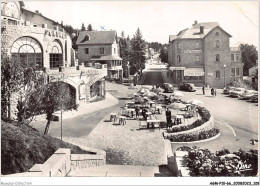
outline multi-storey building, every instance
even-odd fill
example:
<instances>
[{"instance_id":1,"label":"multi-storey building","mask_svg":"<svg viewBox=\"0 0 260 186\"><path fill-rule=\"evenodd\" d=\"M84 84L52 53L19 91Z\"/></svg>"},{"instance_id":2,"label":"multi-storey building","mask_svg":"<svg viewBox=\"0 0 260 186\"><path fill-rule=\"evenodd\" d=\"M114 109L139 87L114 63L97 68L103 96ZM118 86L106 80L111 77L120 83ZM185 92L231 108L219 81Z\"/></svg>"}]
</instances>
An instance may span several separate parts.
<instances>
[{"instance_id":1,"label":"multi-storey building","mask_svg":"<svg viewBox=\"0 0 260 186\"><path fill-rule=\"evenodd\" d=\"M242 79L243 76L240 50L238 48L234 49L229 47L229 40L231 35L221 28L217 22L198 23L195 21L191 28L185 29L181 31L176 35L170 35L169 39L168 56L168 61L171 66L170 69L172 73L173 82L178 84L182 82L189 83L194 83L195 85L202 86L208 85L211 87L217 87L222 88L235 79ZM233 76L233 69L236 68L235 76Z\"/></svg>"},{"instance_id":2,"label":"multi-storey building","mask_svg":"<svg viewBox=\"0 0 260 186\"><path fill-rule=\"evenodd\" d=\"M76 44L78 45L78 56L79 64L86 66L100 66L100 68L107 68L108 78L113 79L122 79L123 77L122 58L120 58L120 48L118 39L116 31L80 31Z\"/></svg>"},{"instance_id":3,"label":"multi-storey building","mask_svg":"<svg viewBox=\"0 0 260 186\"><path fill-rule=\"evenodd\" d=\"M49 83L56 81L62 81L70 85L73 90L76 103L85 102L89 102L100 97L105 98L105 83L104 78L107 74L107 71L102 69L95 69L92 67L87 68L81 67L76 68L75 63L75 53L72 46L71 36L64 29L61 24L44 16L40 13L38 11L34 12L26 8L24 2L20 1L7 1L5 2L1 2L1 53L2 57L6 56L14 60L18 60L29 66L35 67L39 73L46 73L49 77ZM15 118L17 100L17 96L14 94L11 100L13 100L9 109L12 110L11 117Z\"/></svg>"}]
</instances>

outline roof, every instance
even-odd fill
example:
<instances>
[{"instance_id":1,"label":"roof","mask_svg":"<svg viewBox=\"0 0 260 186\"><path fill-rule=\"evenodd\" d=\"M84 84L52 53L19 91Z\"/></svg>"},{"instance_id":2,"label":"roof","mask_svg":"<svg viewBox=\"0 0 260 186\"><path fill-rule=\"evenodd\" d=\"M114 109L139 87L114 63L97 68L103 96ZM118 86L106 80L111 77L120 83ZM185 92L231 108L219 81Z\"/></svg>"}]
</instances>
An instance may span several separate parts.
<instances>
[{"instance_id":1,"label":"roof","mask_svg":"<svg viewBox=\"0 0 260 186\"><path fill-rule=\"evenodd\" d=\"M100 58L93 58L93 60L100 61L105 61L118 60L122 60L122 58L121 58L117 55L109 55L105 56L101 56Z\"/></svg>"},{"instance_id":2,"label":"roof","mask_svg":"<svg viewBox=\"0 0 260 186\"><path fill-rule=\"evenodd\" d=\"M79 34L76 44L78 45L79 44L111 44L117 41L117 36L116 31L81 31ZM88 35L89 36L89 40L87 40L84 38Z\"/></svg>"},{"instance_id":3,"label":"roof","mask_svg":"<svg viewBox=\"0 0 260 186\"><path fill-rule=\"evenodd\" d=\"M169 42L170 42L177 38L177 36L175 35L170 35L169 38Z\"/></svg>"},{"instance_id":4,"label":"roof","mask_svg":"<svg viewBox=\"0 0 260 186\"><path fill-rule=\"evenodd\" d=\"M199 39L203 38L207 35L213 30L218 27L231 37L231 35L229 34L220 27L219 23L215 22L206 22L204 23L198 23L190 28L185 29L179 32L176 39ZM202 26L204 27L204 31L202 35L200 32L200 26Z\"/></svg>"}]
</instances>

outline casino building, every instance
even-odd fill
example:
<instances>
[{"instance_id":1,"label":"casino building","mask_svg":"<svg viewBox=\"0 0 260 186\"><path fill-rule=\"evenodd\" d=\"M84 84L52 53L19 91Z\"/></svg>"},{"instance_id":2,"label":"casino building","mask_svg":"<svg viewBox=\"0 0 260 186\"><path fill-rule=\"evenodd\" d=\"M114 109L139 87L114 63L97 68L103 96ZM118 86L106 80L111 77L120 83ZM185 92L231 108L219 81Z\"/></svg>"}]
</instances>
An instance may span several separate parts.
<instances>
[{"instance_id":1,"label":"casino building","mask_svg":"<svg viewBox=\"0 0 260 186\"><path fill-rule=\"evenodd\" d=\"M168 56L168 61L170 65L171 75L173 82L177 84L182 83L193 83L197 86L207 86L220 88L224 87L233 81L241 81L243 76L243 71L241 59L241 53L239 48L230 47L229 39L233 36L228 33L216 22L197 23L197 20L191 27L181 31L176 35L170 35L169 39Z\"/></svg>"},{"instance_id":2,"label":"casino building","mask_svg":"<svg viewBox=\"0 0 260 186\"><path fill-rule=\"evenodd\" d=\"M53 20L46 17L37 11L35 12L27 9L23 1L5 1L7 2L1 2L1 52L2 56L8 56L21 61L30 66L34 66L40 73L44 73L43 68L49 77L49 83L57 81L62 81L70 85L75 92L75 103L85 102L89 102L105 98L105 82L104 78L107 74L106 70L93 67L75 66L75 52L72 47L72 42L70 34L65 31L62 25ZM14 102L13 107L14 109L16 107Z\"/></svg>"}]
</instances>

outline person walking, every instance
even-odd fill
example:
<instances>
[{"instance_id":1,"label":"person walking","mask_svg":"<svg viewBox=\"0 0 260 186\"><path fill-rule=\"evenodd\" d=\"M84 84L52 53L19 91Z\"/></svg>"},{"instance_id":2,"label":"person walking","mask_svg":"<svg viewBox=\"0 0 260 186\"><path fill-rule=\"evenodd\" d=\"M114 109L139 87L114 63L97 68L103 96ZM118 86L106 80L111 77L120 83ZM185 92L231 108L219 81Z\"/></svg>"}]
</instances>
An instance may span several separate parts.
<instances>
[{"instance_id":1,"label":"person walking","mask_svg":"<svg viewBox=\"0 0 260 186\"><path fill-rule=\"evenodd\" d=\"M167 124L166 125L166 129L170 128L171 124L171 110L170 112L169 108L167 108L166 113L166 118Z\"/></svg>"},{"instance_id":2,"label":"person walking","mask_svg":"<svg viewBox=\"0 0 260 186\"><path fill-rule=\"evenodd\" d=\"M139 107L136 107L135 110L136 114L136 118L139 118L139 111L140 111Z\"/></svg>"},{"instance_id":3,"label":"person walking","mask_svg":"<svg viewBox=\"0 0 260 186\"><path fill-rule=\"evenodd\" d=\"M203 85L202 90L204 96L205 94L205 87Z\"/></svg>"},{"instance_id":4,"label":"person walking","mask_svg":"<svg viewBox=\"0 0 260 186\"><path fill-rule=\"evenodd\" d=\"M214 88L212 88L211 91L211 95L214 96Z\"/></svg>"}]
</instances>

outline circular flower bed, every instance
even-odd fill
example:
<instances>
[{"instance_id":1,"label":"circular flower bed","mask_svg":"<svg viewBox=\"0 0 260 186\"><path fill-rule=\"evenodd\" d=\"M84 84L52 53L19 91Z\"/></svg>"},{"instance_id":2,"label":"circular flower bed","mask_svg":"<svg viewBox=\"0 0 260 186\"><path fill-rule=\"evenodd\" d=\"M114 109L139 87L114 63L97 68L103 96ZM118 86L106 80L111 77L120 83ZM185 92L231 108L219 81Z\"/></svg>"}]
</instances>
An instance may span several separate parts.
<instances>
[{"instance_id":1,"label":"circular flower bed","mask_svg":"<svg viewBox=\"0 0 260 186\"><path fill-rule=\"evenodd\" d=\"M208 139L213 137L217 135L218 133L219 135L219 129L214 128L206 131L202 131L197 134L181 134L173 136L168 137L168 135L166 138L170 139L171 142L187 142L198 141Z\"/></svg>"},{"instance_id":2,"label":"circular flower bed","mask_svg":"<svg viewBox=\"0 0 260 186\"><path fill-rule=\"evenodd\" d=\"M209 120L211 116L209 111L203 107L199 107L199 105L197 108L198 112L201 117L202 118L195 121L195 122L190 125L181 125L168 129L167 130L168 133L173 133L185 131L190 130L192 129L200 126L206 122L209 121Z\"/></svg>"}]
</instances>

